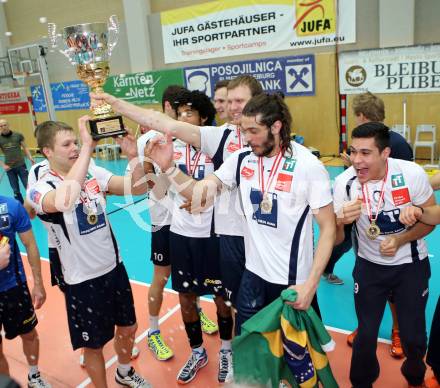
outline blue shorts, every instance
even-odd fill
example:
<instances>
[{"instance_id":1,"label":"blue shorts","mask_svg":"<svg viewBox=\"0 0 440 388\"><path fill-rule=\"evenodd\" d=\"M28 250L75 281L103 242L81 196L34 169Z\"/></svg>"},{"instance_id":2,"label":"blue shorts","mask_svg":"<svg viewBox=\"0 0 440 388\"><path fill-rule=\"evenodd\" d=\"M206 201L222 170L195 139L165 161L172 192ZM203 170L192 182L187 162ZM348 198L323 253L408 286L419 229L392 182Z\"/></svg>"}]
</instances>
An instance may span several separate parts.
<instances>
[{"instance_id":1,"label":"blue shorts","mask_svg":"<svg viewBox=\"0 0 440 388\"><path fill-rule=\"evenodd\" d=\"M206 238L196 238L183 236L170 231L170 248L171 268L172 288L179 293L193 293L200 296L213 294L223 296L223 289L222 285L219 261L219 239L216 235Z\"/></svg>"},{"instance_id":2,"label":"blue shorts","mask_svg":"<svg viewBox=\"0 0 440 388\"><path fill-rule=\"evenodd\" d=\"M220 235L220 264L222 280L225 296L232 304L234 306L236 306L236 300L242 276L245 269L245 255L244 238L241 236Z\"/></svg>"},{"instance_id":3,"label":"blue shorts","mask_svg":"<svg viewBox=\"0 0 440 388\"><path fill-rule=\"evenodd\" d=\"M237 301L236 328L235 326L236 335L239 335L241 331L241 325L246 321L280 296L282 291L290 285L284 285L271 283L263 279L257 275L246 269L245 268L237 297ZM320 317L320 312L316 295L315 293L311 304L315 310L315 311Z\"/></svg>"},{"instance_id":4,"label":"blue shorts","mask_svg":"<svg viewBox=\"0 0 440 388\"><path fill-rule=\"evenodd\" d=\"M6 291L0 292L0 331L3 327L6 339L12 339L19 335L26 334L32 331L38 322L33 306L29 290L26 283L24 283ZM1 335L0 337L0 344L1 342Z\"/></svg>"},{"instance_id":5,"label":"blue shorts","mask_svg":"<svg viewBox=\"0 0 440 388\"><path fill-rule=\"evenodd\" d=\"M102 347L114 337L115 326L133 326L136 322L136 317L132 292L127 273L123 264L119 263L113 270L99 277L85 281L81 283L72 285L66 284L65 294L69 329L73 350L84 347L98 349Z\"/></svg>"},{"instance_id":6,"label":"blue shorts","mask_svg":"<svg viewBox=\"0 0 440 388\"><path fill-rule=\"evenodd\" d=\"M164 226L154 226L155 231L152 232L151 251L151 258L150 258L154 265L161 266L170 266L170 225L166 225Z\"/></svg>"}]
</instances>

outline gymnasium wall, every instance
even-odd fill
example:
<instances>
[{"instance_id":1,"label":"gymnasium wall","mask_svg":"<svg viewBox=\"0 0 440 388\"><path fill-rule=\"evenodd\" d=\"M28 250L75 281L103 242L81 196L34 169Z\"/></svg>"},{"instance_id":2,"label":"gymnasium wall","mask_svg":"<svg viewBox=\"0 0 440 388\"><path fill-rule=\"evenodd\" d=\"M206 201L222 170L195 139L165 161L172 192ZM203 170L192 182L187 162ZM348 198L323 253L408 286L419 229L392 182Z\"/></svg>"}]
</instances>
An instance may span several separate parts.
<instances>
[{"instance_id":1,"label":"gymnasium wall","mask_svg":"<svg viewBox=\"0 0 440 388\"><path fill-rule=\"evenodd\" d=\"M324 155L333 155L338 153L339 137L339 115L336 60L338 52L368 49L379 47L379 0L356 0L356 25L357 43L335 47L324 47L267 53L250 56L237 56L217 59L217 63L259 58L308 54L314 53L316 62L316 95L312 97L288 97L286 101L293 115L293 131L305 137L306 144L315 147ZM121 22L121 34L111 62L111 74L129 72L128 42L125 30L124 12L121 0L97 0L92 2L81 0L75 2L46 0L44 10L41 9L41 3L24 0L14 0L3 4L9 29L13 34L11 38L12 45L19 45L37 41L43 42L46 34L46 25L38 22L38 16L46 16L49 22L56 22L60 28L67 25L92 21L104 21L112 14L116 14ZM175 8L177 2L170 0L151 0L152 14L148 16L152 48L153 69L175 68L211 63L212 61L199 61L171 64L164 64L159 12ZM438 43L440 28L436 15L440 15L440 2L436 0L416 0L414 44ZM440 102L440 94L435 93L407 94L407 123L411 126L414 137L416 124L427 123L436 124L440 131L440 120L437 113ZM76 79L75 71L62 55L56 52L47 55L50 77L52 82ZM405 95L401 94L381 95L386 105L386 124L402 123L402 102ZM32 131L31 119L26 115L6 116L14 129L22 131L31 147L35 146ZM87 111L56 111L57 119L75 126L76 120ZM178 7L203 3L206 0L181 0ZM348 124L349 132L353 126L353 119L351 113L351 97L349 96ZM37 114L38 123L48 118L46 114ZM420 152L420 156L428 155Z\"/></svg>"}]
</instances>

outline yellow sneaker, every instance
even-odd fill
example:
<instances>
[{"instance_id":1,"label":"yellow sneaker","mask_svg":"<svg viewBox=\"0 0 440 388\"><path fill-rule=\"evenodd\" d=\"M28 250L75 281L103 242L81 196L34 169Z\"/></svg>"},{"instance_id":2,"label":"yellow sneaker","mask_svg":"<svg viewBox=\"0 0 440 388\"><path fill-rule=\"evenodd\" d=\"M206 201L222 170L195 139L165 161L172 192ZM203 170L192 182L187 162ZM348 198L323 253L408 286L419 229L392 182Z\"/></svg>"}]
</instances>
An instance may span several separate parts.
<instances>
[{"instance_id":1,"label":"yellow sneaker","mask_svg":"<svg viewBox=\"0 0 440 388\"><path fill-rule=\"evenodd\" d=\"M173 352L164 341L159 330L153 332L148 334L147 341L148 348L151 350L156 359L160 361L164 361L169 359L173 357L174 353Z\"/></svg>"},{"instance_id":2,"label":"yellow sneaker","mask_svg":"<svg viewBox=\"0 0 440 388\"><path fill-rule=\"evenodd\" d=\"M199 316L200 318L202 331L207 334L213 334L217 332L218 330L218 325L206 316L202 310L199 311Z\"/></svg>"}]
</instances>

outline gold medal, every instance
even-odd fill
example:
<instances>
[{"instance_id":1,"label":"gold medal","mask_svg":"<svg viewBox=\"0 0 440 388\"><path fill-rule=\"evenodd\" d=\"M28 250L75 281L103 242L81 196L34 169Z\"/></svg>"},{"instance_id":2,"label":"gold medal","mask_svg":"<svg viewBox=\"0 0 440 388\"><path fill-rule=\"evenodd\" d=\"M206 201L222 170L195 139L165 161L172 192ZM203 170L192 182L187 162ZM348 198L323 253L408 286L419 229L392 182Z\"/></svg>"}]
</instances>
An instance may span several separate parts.
<instances>
[{"instance_id":1,"label":"gold medal","mask_svg":"<svg viewBox=\"0 0 440 388\"><path fill-rule=\"evenodd\" d=\"M97 223L98 219L97 215L95 213L91 212L89 214L88 212L87 218L87 222L91 225L95 225Z\"/></svg>"},{"instance_id":2,"label":"gold medal","mask_svg":"<svg viewBox=\"0 0 440 388\"><path fill-rule=\"evenodd\" d=\"M262 201L261 200L260 205L261 213L264 214L270 214L272 211L272 202L268 195L264 195Z\"/></svg>"},{"instance_id":3,"label":"gold medal","mask_svg":"<svg viewBox=\"0 0 440 388\"><path fill-rule=\"evenodd\" d=\"M372 221L366 231L366 234L369 239L374 240L379 236L381 231L380 230L379 226L374 222L376 221Z\"/></svg>"}]
</instances>

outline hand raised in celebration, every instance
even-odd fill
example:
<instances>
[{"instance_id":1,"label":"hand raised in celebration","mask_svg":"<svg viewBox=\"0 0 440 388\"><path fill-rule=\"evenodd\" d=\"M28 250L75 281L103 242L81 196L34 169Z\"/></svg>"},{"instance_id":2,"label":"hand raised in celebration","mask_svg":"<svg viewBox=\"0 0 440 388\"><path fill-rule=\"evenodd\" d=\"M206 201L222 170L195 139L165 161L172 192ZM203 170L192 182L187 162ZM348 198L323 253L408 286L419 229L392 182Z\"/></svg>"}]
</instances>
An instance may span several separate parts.
<instances>
[{"instance_id":1,"label":"hand raised in celebration","mask_svg":"<svg viewBox=\"0 0 440 388\"><path fill-rule=\"evenodd\" d=\"M161 136L163 135L158 135L149 141L146 145L144 152L144 156L149 159L153 161L160 167L161 171L166 172L169 168L173 166L173 144L171 135Z\"/></svg>"},{"instance_id":2,"label":"hand raised in celebration","mask_svg":"<svg viewBox=\"0 0 440 388\"><path fill-rule=\"evenodd\" d=\"M359 198L358 199L351 201L345 202L342 208L338 213L337 215L338 219L338 222L344 224L350 224L358 219L362 212L362 200L363 199Z\"/></svg>"}]
</instances>

